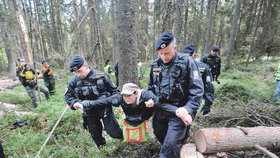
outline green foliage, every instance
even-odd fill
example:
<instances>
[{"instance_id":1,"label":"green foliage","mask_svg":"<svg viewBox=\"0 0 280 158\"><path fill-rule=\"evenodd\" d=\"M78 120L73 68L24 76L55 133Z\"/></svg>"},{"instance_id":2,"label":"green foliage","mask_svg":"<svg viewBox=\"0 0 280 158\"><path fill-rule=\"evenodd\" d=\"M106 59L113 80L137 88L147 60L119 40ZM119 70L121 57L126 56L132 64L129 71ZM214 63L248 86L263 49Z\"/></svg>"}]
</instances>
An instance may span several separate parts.
<instances>
[{"instance_id":1,"label":"green foliage","mask_svg":"<svg viewBox=\"0 0 280 158\"><path fill-rule=\"evenodd\" d=\"M222 72L220 80L221 84L219 85L215 83L215 100L210 113L208 116L197 115L196 121L202 127L214 127L242 125L253 126L259 123L240 119L246 116L247 112L256 113L260 112L264 116L268 115L272 118L278 118L280 110L275 107L271 108L270 98L274 90L274 81L273 74L278 62L262 61L261 62L251 63L248 68L241 64L235 69ZM7 112L4 119L0 123L0 138L4 147L5 154L14 158L31 157L35 156L59 117L65 108L64 95L68 82L71 76L67 76L62 79L58 79L56 85L56 94L52 96L47 102L42 94L42 101L36 109L31 108L31 102L23 86L19 86L0 94L0 100L3 102L12 103L18 105L17 111L28 111L32 113L24 115L18 115L13 111ZM82 126L81 111L77 110L75 111L68 109L58 126L55 130L53 135L40 155L43 158L52 157L56 158L61 157L71 158L82 157L95 157L99 158L116 157L137 158L154 157L158 157L160 145L151 131L151 127L149 127L149 141L142 143L127 143L113 139L103 132L106 139L107 143L101 150L97 149L93 142L89 133ZM143 80L141 80L141 88L147 89L150 67L145 63L145 72ZM11 130L15 121L20 119L27 120L28 125L17 129ZM119 108L114 108L114 111L121 125L123 115ZM190 141L192 141L192 135L196 127L190 129ZM249 119L254 120L254 116L247 116ZM270 123L263 119L261 123ZM213 112L221 110L217 115ZM220 114L225 112L225 116ZM216 118L208 118L211 116Z\"/></svg>"},{"instance_id":2,"label":"green foliage","mask_svg":"<svg viewBox=\"0 0 280 158\"><path fill-rule=\"evenodd\" d=\"M219 85L215 83L215 99L211 109L211 113L205 117L200 115L197 116L196 120L201 123L201 126L206 127L224 127L243 126L247 127L260 126L277 126L280 122L279 118L280 112L280 107L276 103L272 102L271 97L274 92L274 88L275 80L273 74L279 63L269 60L265 61L259 61L251 63L247 68L244 64L237 65L239 66L235 69L222 72L220 80L221 84Z\"/></svg>"},{"instance_id":3,"label":"green foliage","mask_svg":"<svg viewBox=\"0 0 280 158\"><path fill-rule=\"evenodd\" d=\"M274 80L273 75L274 71L273 67L276 68L277 66L275 62L274 64L269 61L265 62L266 63L261 62L251 63L249 67L244 66L246 65L239 64L238 68L222 72L221 79L221 85L216 85L216 98L223 98L223 96L229 97L232 99L239 99L245 102L245 103L249 101L250 97L257 98L261 100L269 99L272 95L274 91Z\"/></svg>"},{"instance_id":4,"label":"green foliage","mask_svg":"<svg viewBox=\"0 0 280 158\"><path fill-rule=\"evenodd\" d=\"M12 90L7 91L7 93L1 93L0 97L3 102L12 103L18 105L17 111L27 111L31 112L30 114L18 116L14 111L7 112L5 117L0 123L1 136L0 138L4 147L5 153L7 155L15 158L30 157L34 157L39 150L61 114L67 105L64 101L64 95L70 76L67 76L61 80L57 80L56 87L56 94L52 96L47 102L42 94L43 101L39 104L37 108L33 109L30 107L31 102L23 86L16 87ZM155 140L154 136L150 132L150 141L138 144L128 144L119 140L112 139L104 131L103 134L106 138L107 144L101 150L97 149L93 142L91 137L87 130L83 129L82 122L82 112L77 110L75 111L68 109L58 126L55 130L53 135L42 152L40 157L44 158L51 157L64 157L68 158L85 157L95 157L99 158L112 157L153 157L149 155L156 155L159 150L159 145ZM28 125L12 130L11 129L16 120L27 120ZM114 108L114 110L117 115L119 123L121 124L123 117L118 108Z\"/></svg>"}]
</instances>

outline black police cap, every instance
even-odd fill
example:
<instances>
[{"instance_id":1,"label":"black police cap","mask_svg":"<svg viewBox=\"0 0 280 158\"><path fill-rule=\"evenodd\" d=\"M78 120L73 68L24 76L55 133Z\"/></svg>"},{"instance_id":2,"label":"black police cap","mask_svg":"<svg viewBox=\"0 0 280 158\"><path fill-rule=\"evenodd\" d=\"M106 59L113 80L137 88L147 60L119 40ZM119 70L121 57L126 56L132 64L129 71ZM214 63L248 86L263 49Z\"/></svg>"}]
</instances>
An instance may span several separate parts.
<instances>
[{"instance_id":1,"label":"black police cap","mask_svg":"<svg viewBox=\"0 0 280 158\"><path fill-rule=\"evenodd\" d=\"M157 38L155 46L156 50L162 49L167 47L174 39L175 38L173 34L168 32L164 33L163 33Z\"/></svg>"},{"instance_id":2,"label":"black police cap","mask_svg":"<svg viewBox=\"0 0 280 158\"><path fill-rule=\"evenodd\" d=\"M182 53L185 53L190 55L191 57L195 51L195 49L193 45L189 44L187 45L183 48Z\"/></svg>"},{"instance_id":3,"label":"black police cap","mask_svg":"<svg viewBox=\"0 0 280 158\"><path fill-rule=\"evenodd\" d=\"M73 72L81 68L84 63L84 59L80 56L78 55L76 55L72 57L69 68L71 73L72 72Z\"/></svg>"},{"instance_id":4,"label":"black police cap","mask_svg":"<svg viewBox=\"0 0 280 158\"><path fill-rule=\"evenodd\" d=\"M211 49L215 52L218 52L220 50L219 46L215 45L213 45Z\"/></svg>"}]
</instances>

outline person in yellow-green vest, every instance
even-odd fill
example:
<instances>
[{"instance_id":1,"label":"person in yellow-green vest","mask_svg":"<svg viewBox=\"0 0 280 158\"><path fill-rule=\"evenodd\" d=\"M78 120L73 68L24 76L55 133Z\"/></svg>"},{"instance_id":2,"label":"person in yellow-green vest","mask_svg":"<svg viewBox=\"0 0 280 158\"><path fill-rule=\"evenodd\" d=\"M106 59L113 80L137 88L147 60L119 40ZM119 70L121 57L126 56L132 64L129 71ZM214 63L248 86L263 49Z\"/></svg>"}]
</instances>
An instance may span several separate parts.
<instances>
[{"instance_id":1,"label":"person in yellow-green vest","mask_svg":"<svg viewBox=\"0 0 280 158\"><path fill-rule=\"evenodd\" d=\"M141 81L142 80L144 75L145 71L143 67L143 63L139 61L138 62L137 66L138 80L138 84L140 88L142 88L140 80Z\"/></svg>"},{"instance_id":2,"label":"person in yellow-green vest","mask_svg":"<svg viewBox=\"0 0 280 158\"><path fill-rule=\"evenodd\" d=\"M139 80L142 80L144 75L145 71L143 67L143 63L139 61L137 65L137 69L138 75Z\"/></svg>"},{"instance_id":3,"label":"person in yellow-green vest","mask_svg":"<svg viewBox=\"0 0 280 158\"><path fill-rule=\"evenodd\" d=\"M34 108L37 107L37 101L36 97L35 90L39 89L40 92L43 92L47 100L48 98L49 100L49 92L47 88L40 85L41 86L38 86L35 73L37 73L26 63L25 59L21 58L19 58L18 61L19 63L16 69L16 74L22 84L25 88L25 89L30 97L32 102L32 104Z\"/></svg>"},{"instance_id":4,"label":"person in yellow-green vest","mask_svg":"<svg viewBox=\"0 0 280 158\"><path fill-rule=\"evenodd\" d=\"M109 65L110 60L108 58L105 62L104 68L103 68L105 73L109 76L112 72L112 68L110 64Z\"/></svg>"},{"instance_id":5,"label":"person in yellow-green vest","mask_svg":"<svg viewBox=\"0 0 280 158\"><path fill-rule=\"evenodd\" d=\"M276 82L275 87L275 92L273 97L273 101L280 101L280 65L279 65L274 75L275 75Z\"/></svg>"}]
</instances>

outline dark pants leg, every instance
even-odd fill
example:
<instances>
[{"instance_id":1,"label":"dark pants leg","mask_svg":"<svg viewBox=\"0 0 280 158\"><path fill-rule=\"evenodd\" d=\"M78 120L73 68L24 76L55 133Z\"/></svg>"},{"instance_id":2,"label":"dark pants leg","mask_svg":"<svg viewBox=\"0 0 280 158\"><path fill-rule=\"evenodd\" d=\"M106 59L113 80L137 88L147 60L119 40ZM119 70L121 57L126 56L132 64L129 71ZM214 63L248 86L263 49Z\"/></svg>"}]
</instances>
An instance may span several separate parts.
<instances>
[{"instance_id":1,"label":"dark pants leg","mask_svg":"<svg viewBox=\"0 0 280 158\"><path fill-rule=\"evenodd\" d=\"M105 128L106 131L108 135L110 135L112 138L123 139L122 129L120 127L117 121L113 112L111 111L107 113L106 117L102 118Z\"/></svg>"},{"instance_id":2,"label":"dark pants leg","mask_svg":"<svg viewBox=\"0 0 280 158\"><path fill-rule=\"evenodd\" d=\"M4 154L2 145L0 143L0 158L5 158L5 155Z\"/></svg>"},{"instance_id":3,"label":"dark pants leg","mask_svg":"<svg viewBox=\"0 0 280 158\"><path fill-rule=\"evenodd\" d=\"M55 93L55 84L54 80L45 80L45 85L48 89L51 96L52 95Z\"/></svg>"},{"instance_id":4,"label":"dark pants leg","mask_svg":"<svg viewBox=\"0 0 280 158\"><path fill-rule=\"evenodd\" d=\"M36 95L34 89L29 86L26 86L25 89L30 97L32 102L32 106L34 107L37 107L37 102Z\"/></svg>"},{"instance_id":5,"label":"dark pants leg","mask_svg":"<svg viewBox=\"0 0 280 158\"><path fill-rule=\"evenodd\" d=\"M55 83L50 83L48 88L51 95L55 94Z\"/></svg>"},{"instance_id":6,"label":"dark pants leg","mask_svg":"<svg viewBox=\"0 0 280 158\"><path fill-rule=\"evenodd\" d=\"M159 119L155 119L155 120L153 123L157 139L161 142L162 140L163 134L160 134L158 128L163 130L162 132L165 132L164 130L166 130L166 135L165 134L164 140L161 147L160 152L160 158L179 158L179 156L180 150L184 142L185 141L187 128L186 127L182 120L176 116L171 116L171 117L163 119L164 120ZM166 129L166 121L168 118L168 125L167 123L168 128ZM160 123L164 123L165 124L160 124Z\"/></svg>"},{"instance_id":7,"label":"dark pants leg","mask_svg":"<svg viewBox=\"0 0 280 158\"><path fill-rule=\"evenodd\" d=\"M158 116L156 112L153 118L153 130L155 131L153 131L158 141L162 144L163 144L164 140L165 137L167 132L168 126L168 119L157 117Z\"/></svg>"},{"instance_id":8,"label":"dark pants leg","mask_svg":"<svg viewBox=\"0 0 280 158\"><path fill-rule=\"evenodd\" d=\"M89 132L90 133L93 140L99 149L102 145L106 144L106 142L103 136L102 135L102 131L103 129L101 121L101 118L94 114L88 114L87 117L87 121Z\"/></svg>"},{"instance_id":9,"label":"dark pants leg","mask_svg":"<svg viewBox=\"0 0 280 158\"><path fill-rule=\"evenodd\" d=\"M43 93L44 93L44 94L47 100L48 98L49 100L49 92L47 88L43 86L39 85L39 86L37 84L36 89L37 91L39 87L39 90L39 91Z\"/></svg>"}]
</instances>

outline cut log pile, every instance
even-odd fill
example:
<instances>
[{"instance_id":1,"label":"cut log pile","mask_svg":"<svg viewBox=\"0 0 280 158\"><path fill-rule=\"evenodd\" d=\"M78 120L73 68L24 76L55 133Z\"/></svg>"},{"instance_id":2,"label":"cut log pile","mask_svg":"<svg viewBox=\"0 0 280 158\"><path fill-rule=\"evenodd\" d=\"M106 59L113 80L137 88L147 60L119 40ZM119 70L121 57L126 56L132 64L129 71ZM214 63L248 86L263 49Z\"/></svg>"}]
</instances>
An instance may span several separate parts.
<instances>
[{"instance_id":1,"label":"cut log pile","mask_svg":"<svg viewBox=\"0 0 280 158\"><path fill-rule=\"evenodd\" d=\"M248 127L226 128L209 128L199 129L195 131L194 136L194 140L195 146L192 144L185 144L182 148L180 154L181 158L200 158L204 156L199 153L207 154L223 152L240 151L254 150L258 150L273 158L277 158L278 156L269 151L270 149L276 151L280 151L280 127L268 127L260 126L258 127Z\"/></svg>"}]
</instances>

